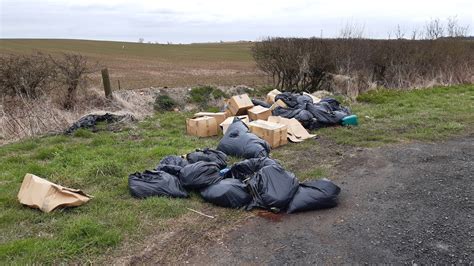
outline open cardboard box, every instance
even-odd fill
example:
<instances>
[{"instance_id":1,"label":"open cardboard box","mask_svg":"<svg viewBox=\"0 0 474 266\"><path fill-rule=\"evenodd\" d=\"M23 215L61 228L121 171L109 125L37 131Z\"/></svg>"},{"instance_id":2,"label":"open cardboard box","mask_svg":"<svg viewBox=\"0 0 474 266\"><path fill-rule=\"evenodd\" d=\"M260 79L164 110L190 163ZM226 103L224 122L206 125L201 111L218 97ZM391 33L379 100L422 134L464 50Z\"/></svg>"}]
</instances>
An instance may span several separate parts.
<instances>
[{"instance_id":1,"label":"open cardboard box","mask_svg":"<svg viewBox=\"0 0 474 266\"><path fill-rule=\"evenodd\" d=\"M287 126L287 136L290 141L295 142L302 142L303 140L315 137L317 135L309 134L308 132L301 124L299 121L294 118L290 119L278 116L270 116L268 119L269 122L272 122L285 125Z\"/></svg>"},{"instance_id":2,"label":"open cardboard box","mask_svg":"<svg viewBox=\"0 0 474 266\"><path fill-rule=\"evenodd\" d=\"M217 125L218 125L224 121L227 117L227 114L224 112L219 112L215 113L211 112L199 112L194 114L193 118L203 117L206 116L210 117L214 117L216 120Z\"/></svg>"},{"instance_id":3,"label":"open cardboard box","mask_svg":"<svg viewBox=\"0 0 474 266\"><path fill-rule=\"evenodd\" d=\"M249 117L252 121L257 120L267 120L269 116L273 115L272 114L272 110L269 109L271 108L267 108L258 105L248 109L248 115Z\"/></svg>"},{"instance_id":4,"label":"open cardboard box","mask_svg":"<svg viewBox=\"0 0 474 266\"><path fill-rule=\"evenodd\" d=\"M205 137L218 135L218 129L217 122L215 117L205 116L202 117L194 118L186 120L187 128L187 134L201 137Z\"/></svg>"},{"instance_id":5,"label":"open cardboard box","mask_svg":"<svg viewBox=\"0 0 474 266\"><path fill-rule=\"evenodd\" d=\"M254 106L251 100L247 94L243 94L241 95L237 95L230 98L228 102L228 109L233 116L243 115L247 114L247 110L253 107Z\"/></svg>"},{"instance_id":6,"label":"open cardboard box","mask_svg":"<svg viewBox=\"0 0 474 266\"><path fill-rule=\"evenodd\" d=\"M273 149L274 148L278 147L288 143L287 134L287 126L282 124L261 120L257 120L249 123L248 125L252 133L267 141Z\"/></svg>"}]
</instances>

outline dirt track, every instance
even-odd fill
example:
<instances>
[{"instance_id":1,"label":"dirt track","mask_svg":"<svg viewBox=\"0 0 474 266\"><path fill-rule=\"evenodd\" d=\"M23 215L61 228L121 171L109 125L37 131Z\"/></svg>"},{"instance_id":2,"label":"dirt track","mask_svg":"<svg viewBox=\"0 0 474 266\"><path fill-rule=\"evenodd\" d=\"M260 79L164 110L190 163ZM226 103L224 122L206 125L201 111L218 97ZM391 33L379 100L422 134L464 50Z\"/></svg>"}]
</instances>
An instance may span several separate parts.
<instances>
[{"instance_id":1,"label":"dirt track","mask_svg":"<svg viewBox=\"0 0 474 266\"><path fill-rule=\"evenodd\" d=\"M337 166L337 174L335 180L342 188L340 205L334 209L290 215L282 215L269 219L258 217L252 218L217 242L196 248L182 259L181 263L202 264L292 264L339 263L473 263L473 210L474 136L471 136L433 144L419 143L358 151L356 155L342 160ZM155 262L161 262L155 256Z\"/></svg>"}]
</instances>

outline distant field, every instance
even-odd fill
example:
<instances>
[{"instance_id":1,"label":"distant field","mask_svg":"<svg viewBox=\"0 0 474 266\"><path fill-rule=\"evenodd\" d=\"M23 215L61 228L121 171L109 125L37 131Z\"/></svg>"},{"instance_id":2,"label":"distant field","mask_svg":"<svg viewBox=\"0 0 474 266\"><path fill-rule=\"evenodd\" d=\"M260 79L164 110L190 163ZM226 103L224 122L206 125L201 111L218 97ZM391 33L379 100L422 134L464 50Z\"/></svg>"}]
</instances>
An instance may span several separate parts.
<instances>
[{"instance_id":1,"label":"distant field","mask_svg":"<svg viewBox=\"0 0 474 266\"><path fill-rule=\"evenodd\" d=\"M104 41L32 39L0 39L0 54L27 54L36 50L48 53L57 54L68 52L80 53L89 57L91 62L97 61L102 66L108 66L113 85L117 88L117 81L120 80L122 89L136 89L134 88L169 86L167 87L205 85L259 85L265 82L264 76L258 72L250 52L252 43L217 43L203 44L173 45ZM99 74L92 75L92 85L100 85L101 80Z\"/></svg>"}]
</instances>

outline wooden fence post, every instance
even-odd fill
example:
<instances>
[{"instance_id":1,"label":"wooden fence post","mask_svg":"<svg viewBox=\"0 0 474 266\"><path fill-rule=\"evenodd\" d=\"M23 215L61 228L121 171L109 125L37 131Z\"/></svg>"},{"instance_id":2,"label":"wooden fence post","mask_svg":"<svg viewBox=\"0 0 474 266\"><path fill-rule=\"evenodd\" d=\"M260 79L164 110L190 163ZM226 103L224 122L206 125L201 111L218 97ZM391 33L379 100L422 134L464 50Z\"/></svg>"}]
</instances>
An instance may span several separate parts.
<instances>
[{"instance_id":1,"label":"wooden fence post","mask_svg":"<svg viewBox=\"0 0 474 266\"><path fill-rule=\"evenodd\" d=\"M103 82L105 95L107 99L108 98L111 99L112 97L112 91L109 76L108 70L109 69L105 68L101 70Z\"/></svg>"}]
</instances>

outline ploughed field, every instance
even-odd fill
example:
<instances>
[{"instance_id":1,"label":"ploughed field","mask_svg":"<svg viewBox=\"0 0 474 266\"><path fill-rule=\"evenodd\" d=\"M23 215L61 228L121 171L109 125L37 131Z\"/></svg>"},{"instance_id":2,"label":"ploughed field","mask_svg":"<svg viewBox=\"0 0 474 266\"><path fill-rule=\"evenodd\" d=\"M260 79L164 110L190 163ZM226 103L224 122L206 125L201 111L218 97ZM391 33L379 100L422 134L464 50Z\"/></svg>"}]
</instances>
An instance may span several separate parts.
<instances>
[{"instance_id":1,"label":"ploughed field","mask_svg":"<svg viewBox=\"0 0 474 266\"><path fill-rule=\"evenodd\" d=\"M37 51L56 55L62 53L78 53L88 56L91 63L98 63L97 70L105 66L109 68L112 86L117 89L119 80L122 89L132 89L148 87L167 87L194 86L200 84L224 86L242 84L253 86L265 83L265 78L257 69L250 51L252 44L248 42L189 44L185 45L173 44L157 44L122 42L77 40L43 39L0 39L0 54L26 54ZM95 86L100 86L101 82L100 71L96 71L91 77L90 83Z\"/></svg>"}]
</instances>

